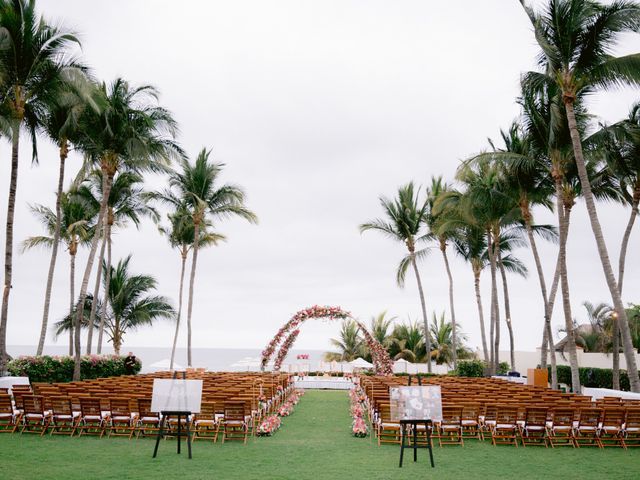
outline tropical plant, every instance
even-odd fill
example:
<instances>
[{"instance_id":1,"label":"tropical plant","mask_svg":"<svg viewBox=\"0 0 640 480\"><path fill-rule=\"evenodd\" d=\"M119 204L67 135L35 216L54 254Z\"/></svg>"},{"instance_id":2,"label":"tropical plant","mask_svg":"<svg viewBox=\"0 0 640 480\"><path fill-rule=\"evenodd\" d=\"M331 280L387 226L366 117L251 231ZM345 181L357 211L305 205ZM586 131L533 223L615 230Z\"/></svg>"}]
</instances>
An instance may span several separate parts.
<instances>
[{"instance_id":1,"label":"tropical plant","mask_svg":"<svg viewBox=\"0 0 640 480\"><path fill-rule=\"evenodd\" d=\"M431 352L432 359L439 365L445 364L452 365L455 358L453 350L455 345L453 339L454 338L453 331L454 327L453 322L447 322L445 318L445 314L443 311L438 318L433 312L432 321L430 327L431 342L433 349ZM459 352L463 353L463 357L467 356L465 351L468 350L462 345L458 344L457 348ZM458 330L457 339L463 342L468 338ZM457 324L455 328L460 329Z\"/></svg>"},{"instance_id":2,"label":"tropical plant","mask_svg":"<svg viewBox=\"0 0 640 480\"><path fill-rule=\"evenodd\" d=\"M168 215L169 227L159 227L160 232L167 238L172 248L177 249L180 255L181 263L178 294L178 308L170 362L170 368L172 371L174 362L183 304L183 291L185 270L187 258L189 253L192 249L194 244L195 227L193 222L193 218L185 206L180 206L173 213ZM216 244L227 239L223 236L203 229L200 233L200 237L198 243L200 248ZM209 226L205 218L205 227Z\"/></svg>"},{"instance_id":3,"label":"tropical plant","mask_svg":"<svg viewBox=\"0 0 640 480\"><path fill-rule=\"evenodd\" d=\"M410 266L413 270L417 283L422 311L424 334L424 341L427 351L431 351L428 334L429 330L425 297L419 272L417 262L427 256L428 248L416 249L417 245L429 238L425 229L428 204L419 200L419 190L414 189L414 184L411 182L398 189L397 197L392 200L380 196L379 200L386 218L379 218L359 226L361 233L369 230L378 231L394 240L404 243L409 253L401 261L398 267L396 275L397 282L400 287L404 287L406 273ZM428 372L431 373L431 362L428 362Z\"/></svg>"},{"instance_id":4,"label":"tropical plant","mask_svg":"<svg viewBox=\"0 0 640 480\"><path fill-rule=\"evenodd\" d=\"M349 319L342 322L339 338L335 339L333 338L329 341L339 352L326 352L324 356L326 361L344 361L349 362L363 356L365 344L359 332L360 328L354 320Z\"/></svg>"},{"instance_id":5,"label":"tropical plant","mask_svg":"<svg viewBox=\"0 0 640 480\"><path fill-rule=\"evenodd\" d=\"M19 158L20 132L25 125L32 139L33 157L37 160L36 131L42 123L42 114L62 83L70 80L83 70L83 66L68 53L71 47L80 43L74 34L49 24L36 13L35 0L0 0L0 67L1 77L0 100L10 126L11 148L11 166L6 221L5 259L2 304L0 312L0 374L5 371L7 357L6 344L9 298L12 285L13 259L14 222Z\"/></svg>"},{"instance_id":6,"label":"tropical plant","mask_svg":"<svg viewBox=\"0 0 640 480\"><path fill-rule=\"evenodd\" d=\"M388 318L387 313L389 313L385 310L376 316L372 317L370 323L370 330L371 336L385 348L389 348L393 341L392 333L389 330L396 318L395 316Z\"/></svg>"},{"instance_id":7,"label":"tropical plant","mask_svg":"<svg viewBox=\"0 0 640 480\"><path fill-rule=\"evenodd\" d=\"M73 188L68 192L63 192L56 202L59 206L60 216L46 206L36 205L31 207L32 212L44 227L48 235L28 237L23 243L22 247L23 251L37 247L54 248L56 244L56 235L59 243L63 243L68 251L70 264L69 275L70 282L69 293L69 311L74 311L75 295L75 261L79 246L88 246L93 233L93 224L98 211L88 205ZM70 329L69 355L73 355L73 333ZM48 274L52 274L51 269Z\"/></svg>"},{"instance_id":8,"label":"tropical plant","mask_svg":"<svg viewBox=\"0 0 640 480\"><path fill-rule=\"evenodd\" d=\"M403 359L415 363L419 363L427 360L427 351L425 347L425 335L422 329L419 327L417 322L411 322L410 319L407 323L397 324L394 328L392 336L393 340L390 350L390 356L395 360Z\"/></svg>"},{"instance_id":9,"label":"tropical plant","mask_svg":"<svg viewBox=\"0 0 640 480\"><path fill-rule=\"evenodd\" d=\"M587 95L596 91L622 85L640 86L640 53L616 58L610 54L623 32L637 32L640 25L640 5L632 1L618 0L609 5L589 0L549 0L542 13L538 13L520 0L534 28L536 40L542 50L537 57L541 72L528 72L524 77L523 82L533 88L541 89L550 84L556 87L563 103L582 191L602 266L619 322L632 391L640 393L640 383L628 320L610 260L598 216L582 146L581 135L574 106Z\"/></svg>"},{"instance_id":10,"label":"tropical plant","mask_svg":"<svg viewBox=\"0 0 640 480\"><path fill-rule=\"evenodd\" d=\"M199 247L200 232L209 217L211 221L238 216L252 223L257 223L257 216L245 206L245 193L240 187L232 184L225 184L219 185L219 177L225 164L209 162L210 151L202 149L193 164L186 159L181 159L179 171L171 171L169 179L169 188L153 196L158 199L171 205L175 208L186 208L192 217L194 228L194 238L189 286L187 318L187 357L188 365L192 366L191 340L192 336L192 316L195 278Z\"/></svg>"},{"instance_id":11,"label":"tropical plant","mask_svg":"<svg viewBox=\"0 0 640 480\"><path fill-rule=\"evenodd\" d=\"M99 113L89 109L85 110L82 120L82 130L79 143L85 155L86 170L90 170L97 165L102 172L102 195L95 233L92 239L91 246L80 289L80 304L86 298L89 280L93 267L99 241L101 237L114 177L118 171L130 171L138 173L146 171L165 171L171 159L182 156L182 151L173 139L177 132L177 126L171 114L165 109L156 105L158 94L156 89L148 85L132 88L125 80L118 78L110 85L102 84L99 90L103 107ZM80 378L80 330L81 320L79 312L76 324L76 338L75 377Z\"/></svg>"}]
</instances>

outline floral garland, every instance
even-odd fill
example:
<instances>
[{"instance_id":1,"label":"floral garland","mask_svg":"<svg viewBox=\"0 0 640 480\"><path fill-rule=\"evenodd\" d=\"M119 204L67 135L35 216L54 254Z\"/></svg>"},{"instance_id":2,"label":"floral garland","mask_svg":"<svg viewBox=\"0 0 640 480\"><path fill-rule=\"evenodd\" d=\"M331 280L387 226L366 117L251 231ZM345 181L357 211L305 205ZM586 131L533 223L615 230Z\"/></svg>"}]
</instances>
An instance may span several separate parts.
<instances>
[{"instance_id":1,"label":"floral garland","mask_svg":"<svg viewBox=\"0 0 640 480\"><path fill-rule=\"evenodd\" d=\"M280 349L276 358L274 365L274 371L279 371L281 367L282 362L283 362L287 355L289 350L297 338L301 330L296 329L287 337Z\"/></svg>"},{"instance_id":2,"label":"floral garland","mask_svg":"<svg viewBox=\"0 0 640 480\"><path fill-rule=\"evenodd\" d=\"M285 338L287 333L292 330L297 328L301 323L311 318L327 318L331 320L348 318L350 315L339 307L321 306L316 305L298 312L282 327L281 327L262 353L262 358L261 367L263 371L274 353L276 348Z\"/></svg>"},{"instance_id":3,"label":"floral garland","mask_svg":"<svg viewBox=\"0 0 640 480\"><path fill-rule=\"evenodd\" d=\"M271 436L275 431L279 429L281 425L281 421L279 415L270 415L265 417L261 423L258 428L257 435L260 436Z\"/></svg>"},{"instance_id":4,"label":"floral garland","mask_svg":"<svg viewBox=\"0 0 640 480\"><path fill-rule=\"evenodd\" d=\"M281 327L262 353L261 368L263 372L270 359L273 355L278 345L282 343L274 364L274 371L278 371L288 352L295 341L299 333L298 325L311 318L327 318L331 320L340 319L352 318L349 312L344 311L339 307L321 306L315 305L315 306L299 311L282 327ZM373 338L362 323L356 321L363 334L366 343L371 353L376 374L386 376L393 375L393 364L386 350L378 341Z\"/></svg>"},{"instance_id":5,"label":"floral garland","mask_svg":"<svg viewBox=\"0 0 640 480\"><path fill-rule=\"evenodd\" d=\"M293 391L284 403L278 408L277 413L265 417L258 427L257 434L259 436L272 436L282 425L281 417L290 416L293 412L295 405L297 405L300 397L304 394L304 390L299 389Z\"/></svg>"},{"instance_id":6,"label":"floral garland","mask_svg":"<svg viewBox=\"0 0 640 480\"><path fill-rule=\"evenodd\" d=\"M351 406L350 411L353 418L352 427L352 434L356 437L363 438L367 436L368 432L368 427L363 417L364 415L364 406L362 401L363 395L355 389L350 390L349 394L351 402Z\"/></svg>"}]
</instances>

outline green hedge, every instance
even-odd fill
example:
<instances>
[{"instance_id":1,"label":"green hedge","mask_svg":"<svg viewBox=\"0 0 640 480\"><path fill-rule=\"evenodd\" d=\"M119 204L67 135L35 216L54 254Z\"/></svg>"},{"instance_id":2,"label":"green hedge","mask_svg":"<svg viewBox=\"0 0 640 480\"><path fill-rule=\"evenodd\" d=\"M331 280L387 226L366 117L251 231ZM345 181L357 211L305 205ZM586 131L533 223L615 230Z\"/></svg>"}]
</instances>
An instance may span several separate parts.
<instances>
[{"instance_id":1,"label":"green hedge","mask_svg":"<svg viewBox=\"0 0 640 480\"><path fill-rule=\"evenodd\" d=\"M10 374L14 376L28 376L31 382L68 382L72 381L74 366L74 358L69 356L45 356L36 357L28 356L22 356L9 362L7 367ZM90 379L125 375L124 356L109 355L99 356L95 355L81 356L81 379ZM133 373L138 373L142 365L138 359Z\"/></svg>"},{"instance_id":2,"label":"green hedge","mask_svg":"<svg viewBox=\"0 0 640 480\"><path fill-rule=\"evenodd\" d=\"M605 369L589 367L583 367L579 369L580 382L582 386L596 388L613 388L612 369ZM572 384L571 377L571 370L570 366L558 365L557 368L558 383ZM620 370L620 388L625 391L630 391L630 384L628 375L625 370ZM550 367L549 368L549 378L551 378Z\"/></svg>"},{"instance_id":3,"label":"green hedge","mask_svg":"<svg viewBox=\"0 0 640 480\"><path fill-rule=\"evenodd\" d=\"M455 374L462 377L483 377L487 368L487 364L481 360L465 360L458 362L456 373ZM500 362L497 374L500 375L506 375L510 369L508 362Z\"/></svg>"}]
</instances>

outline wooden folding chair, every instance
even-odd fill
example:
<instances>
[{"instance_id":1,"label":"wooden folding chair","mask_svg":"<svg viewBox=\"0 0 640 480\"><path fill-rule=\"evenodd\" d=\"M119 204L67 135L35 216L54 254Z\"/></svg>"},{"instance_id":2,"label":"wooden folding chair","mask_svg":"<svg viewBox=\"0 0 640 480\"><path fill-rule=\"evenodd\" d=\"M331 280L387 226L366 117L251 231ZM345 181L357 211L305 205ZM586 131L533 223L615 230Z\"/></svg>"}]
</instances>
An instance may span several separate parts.
<instances>
[{"instance_id":1,"label":"wooden folding chair","mask_svg":"<svg viewBox=\"0 0 640 480\"><path fill-rule=\"evenodd\" d=\"M601 446L604 447L614 446L626 448L624 440L624 427L626 412L625 408L620 408L606 407L603 412L601 426L599 430L598 438Z\"/></svg>"},{"instance_id":2,"label":"wooden folding chair","mask_svg":"<svg viewBox=\"0 0 640 480\"><path fill-rule=\"evenodd\" d=\"M599 433L600 419L602 415L602 410L599 408L588 407L590 408L582 408L579 413L579 417L578 424L574 431L574 441L576 447L587 446L595 446L601 448L602 446L599 439Z\"/></svg>"},{"instance_id":3,"label":"wooden folding chair","mask_svg":"<svg viewBox=\"0 0 640 480\"><path fill-rule=\"evenodd\" d=\"M440 448L443 444L464 446L462 424L462 418L463 406L442 406L442 419L439 423L438 433L438 437Z\"/></svg>"},{"instance_id":4,"label":"wooden folding chair","mask_svg":"<svg viewBox=\"0 0 640 480\"><path fill-rule=\"evenodd\" d=\"M108 415L104 415L102 412L100 399L92 397L80 397L80 412L81 410L80 420L77 427L79 436L83 434L92 435L96 435L100 437L104 436L105 427L109 420Z\"/></svg>"},{"instance_id":5,"label":"wooden folding chair","mask_svg":"<svg viewBox=\"0 0 640 480\"><path fill-rule=\"evenodd\" d=\"M552 448L556 446L571 446L575 448L574 437L574 422L575 412L573 408L555 408L552 413L552 423L547 433L548 441Z\"/></svg>"},{"instance_id":6,"label":"wooden folding chair","mask_svg":"<svg viewBox=\"0 0 640 480\"><path fill-rule=\"evenodd\" d=\"M56 435L56 434L73 436L75 434L80 417L79 412L73 412L71 400L65 396L57 396L50 399L51 403L52 411L50 427L51 427L51 435Z\"/></svg>"},{"instance_id":7,"label":"wooden folding chair","mask_svg":"<svg viewBox=\"0 0 640 480\"><path fill-rule=\"evenodd\" d=\"M547 422L548 408L544 407L527 407L525 410L524 419L524 423L520 430L520 434L523 447L528 444L533 445L543 445L547 448Z\"/></svg>"},{"instance_id":8,"label":"wooden folding chair","mask_svg":"<svg viewBox=\"0 0 640 480\"><path fill-rule=\"evenodd\" d=\"M206 440L211 440L215 443L217 441L220 425L216 418L216 407L214 402L201 402L201 411L193 416L193 440L201 439Z\"/></svg>"},{"instance_id":9,"label":"wooden folding chair","mask_svg":"<svg viewBox=\"0 0 640 480\"><path fill-rule=\"evenodd\" d=\"M518 446L517 436L518 428L518 407L510 405L501 405L503 406L498 406L496 416L496 423L492 431L492 443L494 446L498 444L506 444Z\"/></svg>"},{"instance_id":10,"label":"wooden folding chair","mask_svg":"<svg viewBox=\"0 0 640 480\"><path fill-rule=\"evenodd\" d=\"M626 418L624 428L624 442L626 447L640 447L640 406L628 407L627 408Z\"/></svg>"},{"instance_id":11,"label":"wooden folding chair","mask_svg":"<svg viewBox=\"0 0 640 480\"><path fill-rule=\"evenodd\" d=\"M39 433L41 437L46 433L51 419L49 412L45 411L44 398L38 395L26 395L22 397L24 412L22 419L23 423L21 433Z\"/></svg>"},{"instance_id":12,"label":"wooden folding chair","mask_svg":"<svg viewBox=\"0 0 640 480\"><path fill-rule=\"evenodd\" d=\"M11 433L15 432L20 422L22 415L20 412L14 411L11 396L5 393L0 395L0 433Z\"/></svg>"},{"instance_id":13,"label":"wooden folding chair","mask_svg":"<svg viewBox=\"0 0 640 480\"><path fill-rule=\"evenodd\" d=\"M135 415L131 412L130 403L128 398L111 398L109 401L110 408L109 413L109 419L108 426L109 430L108 437L112 436L126 436L130 439L132 438L135 428L135 423L136 419Z\"/></svg>"},{"instance_id":14,"label":"wooden folding chair","mask_svg":"<svg viewBox=\"0 0 640 480\"><path fill-rule=\"evenodd\" d=\"M384 403L378 403L378 411L376 429L378 440L378 445L385 444L401 444L401 430L400 423L396 421L392 421L391 416L390 404L386 402Z\"/></svg>"},{"instance_id":15,"label":"wooden folding chair","mask_svg":"<svg viewBox=\"0 0 640 480\"><path fill-rule=\"evenodd\" d=\"M482 439L482 432L480 426L480 413L481 407L479 403L467 403L463 404L462 417L462 433L464 437Z\"/></svg>"},{"instance_id":16,"label":"wooden folding chair","mask_svg":"<svg viewBox=\"0 0 640 480\"><path fill-rule=\"evenodd\" d=\"M481 418L481 428L483 440L487 435L491 437L494 428L496 424L497 416L497 407L494 403L490 405L486 405L484 410L484 414Z\"/></svg>"},{"instance_id":17,"label":"wooden folding chair","mask_svg":"<svg viewBox=\"0 0 640 480\"><path fill-rule=\"evenodd\" d=\"M141 436L146 437L156 435L160 428L161 419L159 413L151 411L151 399L145 398L138 398L137 401L138 409L138 413L136 427L136 436L139 437Z\"/></svg>"},{"instance_id":18,"label":"wooden folding chair","mask_svg":"<svg viewBox=\"0 0 640 480\"><path fill-rule=\"evenodd\" d=\"M245 402L225 402L224 407L224 416L221 427L223 428L223 432L222 443L228 440L242 440L244 444L246 444L248 433L248 426L246 422L246 417Z\"/></svg>"}]
</instances>

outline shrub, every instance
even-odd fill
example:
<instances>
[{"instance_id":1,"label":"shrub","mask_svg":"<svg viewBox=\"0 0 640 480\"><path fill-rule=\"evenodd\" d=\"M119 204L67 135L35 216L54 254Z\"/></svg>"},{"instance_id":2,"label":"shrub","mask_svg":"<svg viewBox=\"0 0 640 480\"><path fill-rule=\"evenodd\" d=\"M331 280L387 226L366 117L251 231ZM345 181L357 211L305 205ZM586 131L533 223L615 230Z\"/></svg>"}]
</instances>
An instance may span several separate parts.
<instances>
[{"instance_id":1,"label":"shrub","mask_svg":"<svg viewBox=\"0 0 640 480\"><path fill-rule=\"evenodd\" d=\"M480 360L467 360L458 362L456 373L457 376L466 377L483 377L486 366L485 362Z\"/></svg>"},{"instance_id":2,"label":"shrub","mask_svg":"<svg viewBox=\"0 0 640 480\"><path fill-rule=\"evenodd\" d=\"M579 368L580 381L582 386L594 388L613 388L612 369L605 369L590 367ZM570 366L558 365L557 368L558 382L571 385L571 370ZM625 370L620 370L620 386L622 390L630 391L630 384L628 375ZM549 366L549 379L551 375Z\"/></svg>"},{"instance_id":3,"label":"shrub","mask_svg":"<svg viewBox=\"0 0 640 480\"><path fill-rule=\"evenodd\" d=\"M7 367L10 374L14 376L28 376L31 382L68 382L72 380L74 367L74 358L69 356L45 356L40 357L22 356L9 362ZM113 355L98 356L94 355L81 357L81 379L90 379L126 375L124 361L125 357ZM134 373L138 373L142 366L139 358L134 369Z\"/></svg>"},{"instance_id":4,"label":"shrub","mask_svg":"<svg viewBox=\"0 0 640 480\"><path fill-rule=\"evenodd\" d=\"M507 375L510 370L510 364L506 362L501 362L500 361L498 370L497 375Z\"/></svg>"}]
</instances>

